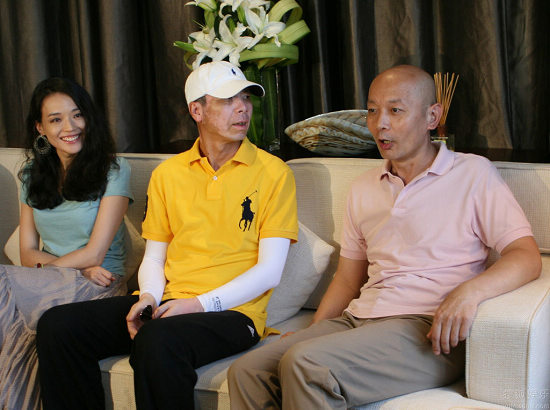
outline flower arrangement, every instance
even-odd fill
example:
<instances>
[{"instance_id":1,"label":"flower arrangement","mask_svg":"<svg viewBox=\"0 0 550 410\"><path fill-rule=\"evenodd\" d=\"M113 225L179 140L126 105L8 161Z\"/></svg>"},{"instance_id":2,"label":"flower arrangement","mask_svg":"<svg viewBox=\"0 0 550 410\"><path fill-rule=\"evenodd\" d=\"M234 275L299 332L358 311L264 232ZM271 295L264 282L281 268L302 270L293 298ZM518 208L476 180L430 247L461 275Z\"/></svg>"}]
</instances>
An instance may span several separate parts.
<instances>
[{"instance_id":1,"label":"flower arrangement","mask_svg":"<svg viewBox=\"0 0 550 410\"><path fill-rule=\"evenodd\" d=\"M202 30L189 34L189 42L176 41L174 45L181 48L186 52L185 59L187 65L191 56L197 55L191 67L195 70L207 57L212 61L218 61L226 59L239 67L241 62L253 62L260 68L285 65L298 62L298 48L294 44L310 32L306 23L301 19L302 9L295 0L280 0L271 7L272 2L265 0L194 0L185 4L201 7L204 11L204 23ZM290 12L286 23L282 21L285 15Z\"/></svg>"},{"instance_id":2,"label":"flower arrangement","mask_svg":"<svg viewBox=\"0 0 550 410\"><path fill-rule=\"evenodd\" d=\"M278 68L298 62L299 52L295 43L310 32L309 28L302 18L302 9L295 0L280 0L275 2L264 0L193 0L185 4L201 7L204 11L204 23L199 31L189 34L187 42L175 41L174 45L185 51L184 60L187 66L196 69L203 62L227 60L241 68L248 79L262 84L266 92L264 99L253 98L253 114L248 135L251 141L264 148L275 151L276 147L270 147L271 142L277 143L278 97L277 82Z\"/></svg>"}]
</instances>

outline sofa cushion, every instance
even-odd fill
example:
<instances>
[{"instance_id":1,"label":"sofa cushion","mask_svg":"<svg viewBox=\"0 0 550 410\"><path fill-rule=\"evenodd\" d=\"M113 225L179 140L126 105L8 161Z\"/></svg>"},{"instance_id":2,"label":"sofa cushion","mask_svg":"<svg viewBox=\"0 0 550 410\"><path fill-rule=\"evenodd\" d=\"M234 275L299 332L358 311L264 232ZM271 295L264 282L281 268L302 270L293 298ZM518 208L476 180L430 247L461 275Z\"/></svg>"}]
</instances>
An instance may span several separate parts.
<instances>
[{"instance_id":1,"label":"sofa cushion","mask_svg":"<svg viewBox=\"0 0 550 410\"><path fill-rule=\"evenodd\" d=\"M461 380L450 385L444 387L429 389L392 398L360 406L352 408L355 410L439 410L443 409L454 410L487 410L491 409L498 410L511 410L513 408L466 398L464 380Z\"/></svg>"},{"instance_id":2,"label":"sofa cushion","mask_svg":"<svg viewBox=\"0 0 550 410\"><path fill-rule=\"evenodd\" d=\"M127 280L135 274L141 262L145 248L145 241L127 217L125 215L124 220L126 226L125 235L125 239L127 254L127 258L125 262L125 279ZM19 243L19 225L17 227L8 240L4 248L5 254L13 265L21 266ZM42 241L40 241L39 247L43 246Z\"/></svg>"},{"instance_id":3,"label":"sofa cushion","mask_svg":"<svg viewBox=\"0 0 550 410\"><path fill-rule=\"evenodd\" d=\"M280 283L274 290L267 308L267 326L271 326L287 319L296 314L306 301L318 283L328 265L331 255L335 248L324 241L299 221L298 242L291 245Z\"/></svg>"},{"instance_id":4,"label":"sofa cushion","mask_svg":"<svg viewBox=\"0 0 550 410\"><path fill-rule=\"evenodd\" d=\"M125 279L128 281L136 274L142 261L145 249L145 242L146 242L127 216L125 216L124 221L126 226L125 237L127 256L125 263L125 273L126 271Z\"/></svg>"},{"instance_id":5,"label":"sofa cushion","mask_svg":"<svg viewBox=\"0 0 550 410\"><path fill-rule=\"evenodd\" d=\"M20 254L19 247L19 224L9 238L4 248L4 252L12 264L17 266L21 266ZM43 245L40 243L40 247Z\"/></svg>"}]
</instances>

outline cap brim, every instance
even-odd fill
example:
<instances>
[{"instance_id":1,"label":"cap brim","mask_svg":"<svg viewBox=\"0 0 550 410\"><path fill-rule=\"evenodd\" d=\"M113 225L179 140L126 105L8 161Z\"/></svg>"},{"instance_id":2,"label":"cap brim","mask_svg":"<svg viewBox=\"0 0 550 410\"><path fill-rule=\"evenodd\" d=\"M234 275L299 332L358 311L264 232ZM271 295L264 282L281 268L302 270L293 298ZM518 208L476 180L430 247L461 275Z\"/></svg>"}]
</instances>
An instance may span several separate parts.
<instances>
[{"instance_id":1,"label":"cap brim","mask_svg":"<svg viewBox=\"0 0 550 410\"><path fill-rule=\"evenodd\" d=\"M240 92L246 89L254 95L261 97L265 95L265 92L262 86L256 83L245 80L240 80L236 79L227 83L215 90L211 90L208 94L214 97L223 99L230 98L234 96Z\"/></svg>"}]
</instances>

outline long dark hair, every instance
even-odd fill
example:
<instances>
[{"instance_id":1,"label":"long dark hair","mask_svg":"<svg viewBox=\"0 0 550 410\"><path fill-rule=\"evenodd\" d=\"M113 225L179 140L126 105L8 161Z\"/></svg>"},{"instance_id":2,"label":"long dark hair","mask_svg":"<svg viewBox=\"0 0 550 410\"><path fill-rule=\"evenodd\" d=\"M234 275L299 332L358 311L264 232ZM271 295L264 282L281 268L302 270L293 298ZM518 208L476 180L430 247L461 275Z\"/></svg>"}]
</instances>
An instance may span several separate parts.
<instances>
[{"instance_id":1,"label":"long dark hair","mask_svg":"<svg viewBox=\"0 0 550 410\"><path fill-rule=\"evenodd\" d=\"M105 192L109 170L113 167L117 168L115 144L109 131L106 121L101 113L94 104L88 92L79 85L69 79L54 77L42 81L34 89L27 118L27 161L19 173L19 177L27 190L27 204L35 208L40 209L54 208L65 200L84 201L95 200L101 197ZM82 144L82 148L69 164L63 178L62 165L56 151L53 147L45 154L38 153L33 145L39 133L36 128L36 124L42 121L42 106L44 98L55 93L61 93L70 97L78 107L85 121L84 137Z\"/></svg>"}]
</instances>

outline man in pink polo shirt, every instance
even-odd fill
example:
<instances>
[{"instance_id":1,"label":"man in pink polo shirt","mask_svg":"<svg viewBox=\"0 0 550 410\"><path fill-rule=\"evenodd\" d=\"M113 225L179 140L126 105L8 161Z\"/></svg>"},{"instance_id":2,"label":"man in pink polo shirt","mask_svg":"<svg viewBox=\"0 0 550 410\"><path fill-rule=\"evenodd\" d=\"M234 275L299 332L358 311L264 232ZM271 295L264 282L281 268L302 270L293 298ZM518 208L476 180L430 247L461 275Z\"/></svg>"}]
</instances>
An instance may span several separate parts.
<instances>
[{"instance_id":1,"label":"man in pink polo shirt","mask_svg":"<svg viewBox=\"0 0 550 410\"><path fill-rule=\"evenodd\" d=\"M374 79L369 90L367 124L385 161L383 166L366 172L354 181L348 196L338 269L309 327L247 354L232 365L228 374L232 409L284 408L293 409L345 409L403 394L449 384L461 377L464 371L464 343L481 302L519 287L540 276L541 260L528 220L496 169L487 159L469 154L454 153L430 140L430 131L437 127L443 109L436 101L434 81L429 74L415 66L398 66L384 72ZM487 270L485 265L490 247L500 252L501 258Z\"/></svg>"}]
</instances>

